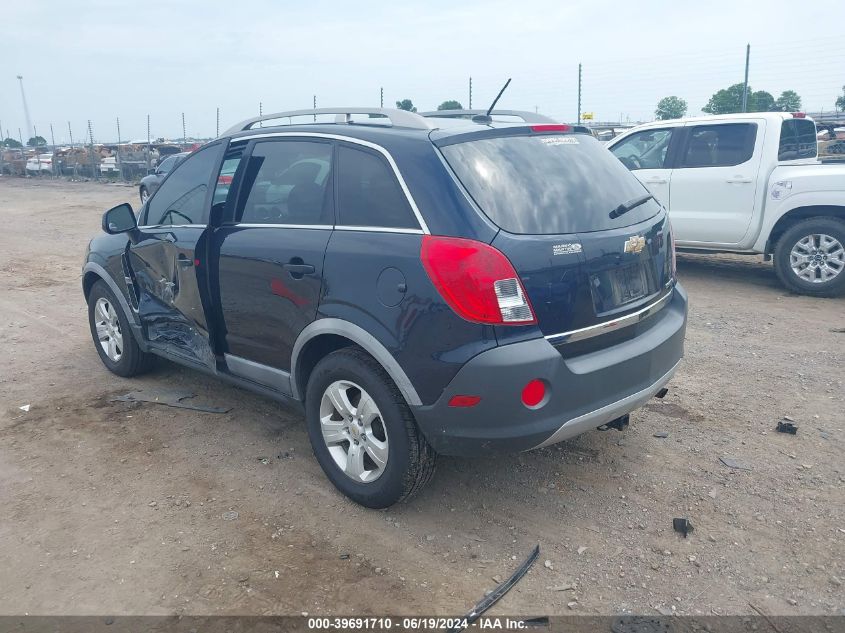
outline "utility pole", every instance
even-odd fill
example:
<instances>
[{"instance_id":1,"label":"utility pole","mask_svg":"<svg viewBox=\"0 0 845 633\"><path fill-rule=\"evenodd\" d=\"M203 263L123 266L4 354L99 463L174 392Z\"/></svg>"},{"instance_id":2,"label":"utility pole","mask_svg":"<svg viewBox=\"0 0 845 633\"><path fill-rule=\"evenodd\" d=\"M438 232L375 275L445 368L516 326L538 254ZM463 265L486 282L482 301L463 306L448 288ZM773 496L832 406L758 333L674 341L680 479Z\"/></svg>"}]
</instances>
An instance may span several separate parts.
<instances>
[{"instance_id":1,"label":"utility pole","mask_svg":"<svg viewBox=\"0 0 845 633\"><path fill-rule=\"evenodd\" d=\"M317 102L316 95L314 95L313 98L313 109L316 110L317 106ZM316 112L313 116L313 119L315 123L316 121Z\"/></svg>"},{"instance_id":2,"label":"utility pole","mask_svg":"<svg viewBox=\"0 0 845 633\"><path fill-rule=\"evenodd\" d=\"M750 62L750 43L748 43L746 50L745 75L743 92L742 99L742 112L747 112L748 90L749 60Z\"/></svg>"},{"instance_id":3,"label":"utility pole","mask_svg":"<svg viewBox=\"0 0 845 633\"><path fill-rule=\"evenodd\" d=\"M150 122L150 116L149 113L146 117L147 144L146 157L146 162L147 174L149 174L151 167L151 145Z\"/></svg>"},{"instance_id":4,"label":"utility pole","mask_svg":"<svg viewBox=\"0 0 845 633\"><path fill-rule=\"evenodd\" d=\"M468 92L469 100L469 104L468 109L472 110L472 93L473 95L472 86L472 78L470 75L469 80L469 94Z\"/></svg>"},{"instance_id":5,"label":"utility pole","mask_svg":"<svg viewBox=\"0 0 845 633\"><path fill-rule=\"evenodd\" d=\"M23 79L22 75L17 75L17 79L19 80L21 95L25 117L26 122L29 136L31 139L34 135L29 110L26 98L23 83Z\"/></svg>"},{"instance_id":6,"label":"utility pole","mask_svg":"<svg viewBox=\"0 0 845 633\"><path fill-rule=\"evenodd\" d=\"M183 111L182 113L182 117L183 137L183 146L186 145L186 134L185 115Z\"/></svg>"},{"instance_id":7,"label":"utility pole","mask_svg":"<svg viewBox=\"0 0 845 633\"><path fill-rule=\"evenodd\" d=\"M119 177L122 181L123 177L122 165L120 151L121 138L119 118L120 117L116 117L117 137L117 155L116 159Z\"/></svg>"},{"instance_id":8,"label":"utility pole","mask_svg":"<svg viewBox=\"0 0 845 633\"><path fill-rule=\"evenodd\" d=\"M20 126L18 129L19 135L19 139L23 148L25 148L26 147L23 141L21 130Z\"/></svg>"},{"instance_id":9,"label":"utility pole","mask_svg":"<svg viewBox=\"0 0 845 633\"><path fill-rule=\"evenodd\" d=\"M216 109L216 137L219 137L220 117L220 109L218 106Z\"/></svg>"},{"instance_id":10,"label":"utility pole","mask_svg":"<svg viewBox=\"0 0 845 633\"><path fill-rule=\"evenodd\" d=\"M263 103L259 101L259 128L263 127L263 124L261 120L260 120L263 115Z\"/></svg>"},{"instance_id":11,"label":"utility pole","mask_svg":"<svg viewBox=\"0 0 845 633\"><path fill-rule=\"evenodd\" d=\"M383 91L383 87L381 87L380 90L380 108L383 108L384 106L383 95L384 97Z\"/></svg>"},{"instance_id":12,"label":"utility pole","mask_svg":"<svg viewBox=\"0 0 845 633\"><path fill-rule=\"evenodd\" d=\"M582 65L583 64L579 63L578 68L578 82L577 99L578 101L577 105L578 109L577 118L577 123L580 124L581 120L581 101L582 79Z\"/></svg>"},{"instance_id":13,"label":"utility pole","mask_svg":"<svg viewBox=\"0 0 845 633\"><path fill-rule=\"evenodd\" d=\"M98 165L95 164L94 155L94 143L92 125L91 120L88 120L88 129L90 144L89 154L91 161L91 166L94 178L99 182L99 172Z\"/></svg>"},{"instance_id":14,"label":"utility pole","mask_svg":"<svg viewBox=\"0 0 845 633\"><path fill-rule=\"evenodd\" d=\"M57 174L56 175L57 157L55 151L56 149L54 133L52 123L49 124L50 129L52 148L53 154L52 159L51 172L51 176L55 178Z\"/></svg>"}]
</instances>

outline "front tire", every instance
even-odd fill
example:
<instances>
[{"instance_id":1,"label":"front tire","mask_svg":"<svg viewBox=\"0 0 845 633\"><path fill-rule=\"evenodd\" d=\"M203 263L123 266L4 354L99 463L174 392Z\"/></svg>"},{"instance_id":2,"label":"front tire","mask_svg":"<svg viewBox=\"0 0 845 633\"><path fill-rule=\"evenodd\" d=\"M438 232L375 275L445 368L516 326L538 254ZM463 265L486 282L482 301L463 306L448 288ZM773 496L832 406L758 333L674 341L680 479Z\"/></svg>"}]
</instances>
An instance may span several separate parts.
<instances>
[{"instance_id":1,"label":"front tire","mask_svg":"<svg viewBox=\"0 0 845 633\"><path fill-rule=\"evenodd\" d=\"M785 286L796 293L813 296L832 297L845 293L845 221L831 217L815 217L798 222L788 229L779 239L774 249L774 263L776 274Z\"/></svg>"},{"instance_id":2,"label":"front tire","mask_svg":"<svg viewBox=\"0 0 845 633\"><path fill-rule=\"evenodd\" d=\"M433 475L436 455L418 429L410 409L396 386L380 364L359 348L344 348L328 355L317 364L308 381L305 404L307 429L314 453L322 469L338 490L357 503L370 508L385 508L413 495L426 485Z\"/></svg>"},{"instance_id":3,"label":"front tire","mask_svg":"<svg viewBox=\"0 0 845 633\"><path fill-rule=\"evenodd\" d=\"M138 345L131 330L128 320L114 294L104 281L99 280L92 286L88 298L88 306L89 324L96 350L103 363L111 372L123 377L132 377L146 372L152 367L155 357L151 354L143 352Z\"/></svg>"}]
</instances>

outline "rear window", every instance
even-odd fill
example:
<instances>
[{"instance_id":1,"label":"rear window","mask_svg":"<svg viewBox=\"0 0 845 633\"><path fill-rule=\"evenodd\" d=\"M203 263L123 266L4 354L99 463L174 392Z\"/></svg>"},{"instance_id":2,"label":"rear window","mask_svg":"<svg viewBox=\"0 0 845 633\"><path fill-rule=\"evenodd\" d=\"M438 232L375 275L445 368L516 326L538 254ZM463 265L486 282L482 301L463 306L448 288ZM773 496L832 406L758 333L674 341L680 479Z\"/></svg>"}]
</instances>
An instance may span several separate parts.
<instances>
[{"instance_id":1,"label":"rear window","mask_svg":"<svg viewBox=\"0 0 845 633\"><path fill-rule=\"evenodd\" d=\"M805 119L788 119L783 122L781 129L778 160L782 161L813 158L817 157L817 134L815 122Z\"/></svg>"},{"instance_id":2,"label":"rear window","mask_svg":"<svg viewBox=\"0 0 845 633\"><path fill-rule=\"evenodd\" d=\"M442 151L447 161L482 211L497 225L506 231L519 234L555 234L598 231L631 225L645 220L657 213L660 207L653 199L614 219L610 217L610 211L648 193L635 177L605 148L593 138L583 135L537 135L488 138L443 146Z\"/></svg>"}]
</instances>

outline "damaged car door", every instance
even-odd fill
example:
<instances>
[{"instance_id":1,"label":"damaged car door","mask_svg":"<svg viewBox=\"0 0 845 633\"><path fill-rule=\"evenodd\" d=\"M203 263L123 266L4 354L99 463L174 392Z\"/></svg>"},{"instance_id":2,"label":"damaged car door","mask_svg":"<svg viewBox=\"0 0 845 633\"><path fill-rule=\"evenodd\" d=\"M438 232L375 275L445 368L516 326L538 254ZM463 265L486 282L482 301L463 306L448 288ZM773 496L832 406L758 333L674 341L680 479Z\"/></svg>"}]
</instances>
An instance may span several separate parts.
<instances>
[{"instance_id":1,"label":"damaged car door","mask_svg":"<svg viewBox=\"0 0 845 633\"><path fill-rule=\"evenodd\" d=\"M209 343L209 328L203 306L198 270L203 264L200 257L206 239L209 210L217 172L224 149L224 143L213 143L190 155L169 174L141 212L139 235L127 248L139 313L147 339L151 345L169 354L213 368L215 363L213 352Z\"/></svg>"}]
</instances>

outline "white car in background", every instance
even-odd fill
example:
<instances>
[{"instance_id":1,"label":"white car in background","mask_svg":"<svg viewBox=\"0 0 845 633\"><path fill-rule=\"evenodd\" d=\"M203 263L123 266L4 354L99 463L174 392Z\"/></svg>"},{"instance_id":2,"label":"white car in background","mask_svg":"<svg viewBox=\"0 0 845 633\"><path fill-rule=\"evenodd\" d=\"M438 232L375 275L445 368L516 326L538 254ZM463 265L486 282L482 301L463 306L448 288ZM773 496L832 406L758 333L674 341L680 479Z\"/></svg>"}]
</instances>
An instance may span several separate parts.
<instances>
[{"instance_id":1,"label":"white car in background","mask_svg":"<svg viewBox=\"0 0 845 633\"><path fill-rule=\"evenodd\" d=\"M52 174L52 167L53 153L44 153L28 158L25 169L28 174L35 175L43 173Z\"/></svg>"},{"instance_id":2,"label":"white car in background","mask_svg":"<svg viewBox=\"0 0 845 633\"><path fill-rule=\"evenodd\" d=\"M622 134L606 145L669 211L678 250L759 254L774 261L775 271L783 284L797 293L819 296L845 295L845 164L820 164L815 122L800 113L741 113L646 123Z\"/></svg>"}]
</instances>

